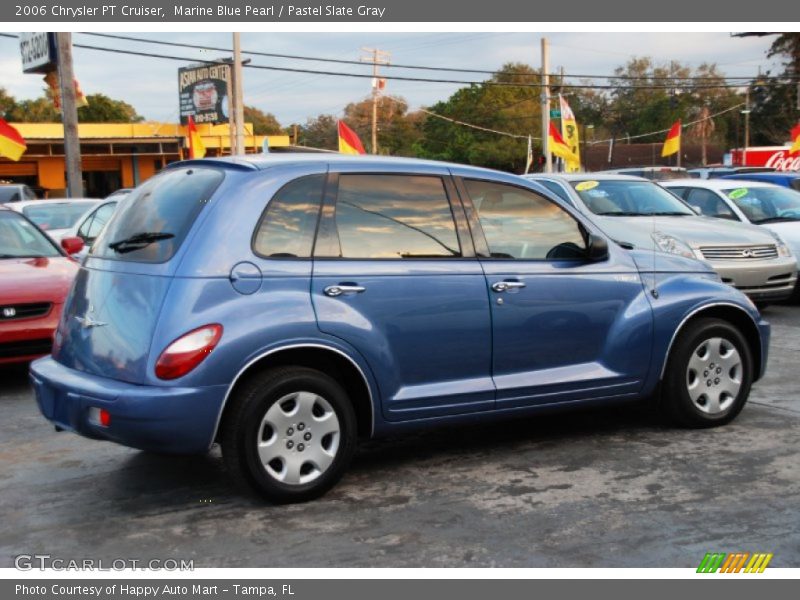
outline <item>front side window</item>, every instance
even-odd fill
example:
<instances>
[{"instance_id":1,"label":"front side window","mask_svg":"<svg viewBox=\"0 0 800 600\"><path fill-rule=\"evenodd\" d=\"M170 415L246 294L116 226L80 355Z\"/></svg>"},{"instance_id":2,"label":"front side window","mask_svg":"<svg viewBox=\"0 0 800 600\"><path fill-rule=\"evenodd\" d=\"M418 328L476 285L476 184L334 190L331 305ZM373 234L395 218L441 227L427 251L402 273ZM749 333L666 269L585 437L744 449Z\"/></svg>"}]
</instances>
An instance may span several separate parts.
<instances>
[{"instance_id":1,"label":"front side window","mask_svg":"<svg viewBox=\"0 0 800 600\"><path fill-rule=\"evenodd\" d=\"M579 223L558 205L531 191L508 185L476 180L465 180L464 184L475 207L492 257L499 258L541 260L575 260L585 257L586 247L583 230Z\"/></svg>"},{"instance_id":2,"label":"front side window","mask_svg":"<svg viewBox=\"0 0 800 600\"><path fill-rule=\"evenodd\" d=\"M271 199L255 233L253 247L255 253L263 257L274 258L307 258L311 255L323 191L324 175L312 175L295 180L286 185Z\"/></svg>"},{"instance_id":3,"label":"front side window","mask_svg":"<svg viewBox=\"0 0 800 600\"><path fill-rule=\"evenodd\" d=\"M335 216L339 240L339 256L344 258L363 259L412 259L461 257L461 253L452 212L442 178L434 176L398 175L340 175Z\"/></svg>"},{"instance_id":4,"label":"front side window","mask_svg":"<svg viewBox=\"0 0 800 600\"><path fill-rule=\"evenodd\" d=\"M79 237L82 237L87 245L91 245L101 232L115 211L116 202L105 204L96 210L84 223L78 233Z\"/></svg>"},{"instance_id":5,"label":"front side window","mask_svg":"<svg viewBox=\"0 0 800 600\"><path fill-rule=\"evenodd\" d=\"M688 204L698 209L703 215L718 218L723 218L731 220L739 220L728 205L712 191L701 188L693 188L688 192L688 196L683 196Z\"/></svg>"},{"instance_id":6,"label":"front side window","mask_svg":"<svg viewBox=\"0 0 800 600\"><path fill-rule=\"evenodd\" d=\"M168 169L151 178L132 192L120 209L116 212L93 245L91 254L98 257L135 262L152 263L164 263L174 256L198 216L222 181L224 176L219 169L200 167Z\"/></svg>"}]
</instances>

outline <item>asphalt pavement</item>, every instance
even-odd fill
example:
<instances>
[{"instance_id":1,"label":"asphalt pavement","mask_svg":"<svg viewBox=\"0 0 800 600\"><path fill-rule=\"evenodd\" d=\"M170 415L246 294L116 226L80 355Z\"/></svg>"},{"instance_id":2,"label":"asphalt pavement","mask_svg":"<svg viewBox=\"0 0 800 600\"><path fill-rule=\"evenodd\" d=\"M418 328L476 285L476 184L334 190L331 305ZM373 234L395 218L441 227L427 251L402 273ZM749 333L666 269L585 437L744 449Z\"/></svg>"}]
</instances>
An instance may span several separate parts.
<instances>
[{"instance_id":1,"label":"asphalt pavement","mask_svg":"<svg viewBox=\"0 0 800 600\"><path fill-rule=\"evenodd\" d=\"M18 554L45 554L64 559L193 559L195 567L444 567L696 567L706 552L774 552L771 566L800 566L800 399L800 306L775 306L764 313L774 326L768 375L754 387L749 404L733 424L712 430L690 431L664 427L646 410L632 406L558 414L477 427L447 429L363 444L346 478L323 499L301 505L271 507L231 487L216 448L206 456L184 457L154 455L55 431L38 413L24 369L0 369L0 567L12 566Z\"/></svg>"}]
</instances>

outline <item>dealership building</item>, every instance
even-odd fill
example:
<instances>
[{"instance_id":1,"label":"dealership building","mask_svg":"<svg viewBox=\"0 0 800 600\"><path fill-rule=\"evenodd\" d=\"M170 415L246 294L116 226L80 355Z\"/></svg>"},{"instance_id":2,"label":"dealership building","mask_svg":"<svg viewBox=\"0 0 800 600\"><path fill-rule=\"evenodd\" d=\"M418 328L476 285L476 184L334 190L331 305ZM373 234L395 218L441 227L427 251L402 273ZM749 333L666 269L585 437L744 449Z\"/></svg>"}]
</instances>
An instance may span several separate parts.
<instances>
[{"instance_id":1,"label":"dealership building","mask_svg":"<svg viewBox=\"0 0 800 600\"><path fill-rule=\"evenodd\" d=\"M88 197L103 197L121 187L133 187L144 181L172 162L188 158L186 126L173 123L146 122L142 123L79 123L84 195ZM28 148L17 163L0 156L0 181L10 181L29 184L41 197L64 197L66 185L63 126L59 123L11 123L26 141ZM232 146L229 125L198 124L197 129L202 138L207 157L228 155ZM245 142L247 153L260 153L266 142L271 150L289 150L290 138L284 135L272 136L252 135L252 124L245 123Z\"/></svg>"}]
</instances>

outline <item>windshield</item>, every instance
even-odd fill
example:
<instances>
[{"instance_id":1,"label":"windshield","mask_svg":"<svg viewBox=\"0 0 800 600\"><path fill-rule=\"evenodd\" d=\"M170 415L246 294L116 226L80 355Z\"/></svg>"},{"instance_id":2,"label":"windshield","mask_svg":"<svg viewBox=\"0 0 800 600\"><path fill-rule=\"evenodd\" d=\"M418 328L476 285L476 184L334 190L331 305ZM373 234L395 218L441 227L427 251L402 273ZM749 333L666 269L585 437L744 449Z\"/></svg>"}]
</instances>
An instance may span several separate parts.
<instances>
[{"instance_id":1,"label":"windshield","mask_svg":"<svg viewBox=\"0 0 800 600\"><path fill-rule=\"evenodd\" d=\"M752 223L762 223L774 221L800 221L800 193L787 188L777 187L740 187L723 190L724 194L733 201L736 205L747 217Z\"/></svg>"},{"instance_id":2,"label":"windshield","mask_svg":"<svg viewBox=\"0 0 800 600\"><path fill-rule=\"evenodd\" d=\"M0 186L0 203L20 201L21 199L20 188L13 186Z\"/></svg>"},{"instance_id":3,"label":"windshield","mask_svg":"<svg viewBox=\"0 0 800 600\"><path fill-rule=\"evenodd\" d=\"M17 213L6 210L0 210L0 259L16 258L53 257L61 256L61 254L52 242L32 225L29 221Z\"/></svg>"},{"instance_id":4,"label":"windshield","mask_svg":"<svg viewBox=\"0 0 800 600\"><path fill-rule=\"evenodd\" d=\"M217 169L197 167L166 170L135 189L126 197L92 246L91 255L106 258L137 262L162 263L173 257L200 212L223 179L223 173Z\"/></svg>"},{"instance_id":5,"label":"windshield","mask_svg":"<svg viewBox=\"0 0 800 600\"><path fill-rule=\"evenodd\" d=\"M22 212L43 230L53 230L68 229L72 227L84 213L97 204L97 202L91 201L65 201L63 202L45 202L29 205L22 208Z\"/></svg>"},{"instance_id":6,"label":"windshield","mask_svg":"<svg viewBox=\"0 0 800 600\"><path fill-rule=\"evenodd\" d=\"M660 215L693 216L696 215L690 208L672 194L654 183L647 181L601 180L589 180L571 181L572 185L588 209L595 214L606 216L649 216Z\"/></svg>"}]
</instances>

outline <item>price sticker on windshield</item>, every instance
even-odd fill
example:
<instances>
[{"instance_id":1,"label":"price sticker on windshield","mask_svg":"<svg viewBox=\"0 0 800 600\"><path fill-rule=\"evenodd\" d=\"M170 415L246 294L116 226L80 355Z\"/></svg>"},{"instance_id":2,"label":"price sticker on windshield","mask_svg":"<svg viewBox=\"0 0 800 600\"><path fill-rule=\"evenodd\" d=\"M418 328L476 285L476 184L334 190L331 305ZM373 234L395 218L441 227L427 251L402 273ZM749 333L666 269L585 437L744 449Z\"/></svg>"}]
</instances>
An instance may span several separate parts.
<instances>
[{"instance_id":1,"label":"price sticker on windshield","mask_svg":"<svg viewBox=\"0 0 800 600\"><path fill-rule=\"evenodd\" d=\"M733 190L728 194L731 199L736 200L741 198L747 195L749 191L747 188L739 188L734 190Z\"/></svg>"},{"instance_id":2,"label":"price sticker on windshield","mask_svg":"<svg viewBox=\"0 0 800 600\"><path fill-rule=\"evenodd\" d=\"M599 184L599 182L594 180L590 180L586 181L583 181L575 185L575 189L580 192L587 191L596 188Z\"/></svg>"}]
</instances>

